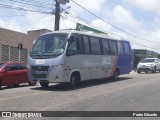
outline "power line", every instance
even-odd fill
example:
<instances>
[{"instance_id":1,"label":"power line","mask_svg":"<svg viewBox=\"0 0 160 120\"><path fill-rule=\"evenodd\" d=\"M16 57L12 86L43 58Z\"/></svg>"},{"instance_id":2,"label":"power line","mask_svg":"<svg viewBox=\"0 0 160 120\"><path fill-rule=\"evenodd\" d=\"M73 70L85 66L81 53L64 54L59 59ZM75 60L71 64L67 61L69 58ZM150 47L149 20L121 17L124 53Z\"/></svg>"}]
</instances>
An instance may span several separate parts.
<instances>
[{"instance_id":1,"label":"power line","mask_svg":"<svg viewBox=\"0 0 160 120\"><path fill-rule=\"evenodd\" d=\"M42 3L37 0L31 0L33 1L29 0L19 0L21 1L25 1L31 3L29 2L35 3L37 3L42 6L47 7L48 7L49 4L53 5L51 4L53 3L45 3L47 2L43 3ZM36 2L34 2L34 1L35 1Z\"/></svg>"},{"instance_id":2,"label":"power line","mask_svg":"<svg viewBox=\"0 0 160 120\"><path fill-rule=\"evenodd\" d=\"M84 19L85 18L78 17L67 12L64 13L66 13L71 17L86 23L87 24L90 22ZM133 44L137 45L148 48L158 50L160 50L160 49L151 47L144 45L131 41ZM109 33L112 34L116 36L121 37L121 36L116 34L112 32ZM93 25L92 27L94 27ZM159 46L158 45L158 47L159 47Z\"/></svg>"},{"instance_id":3,"label":"power line","mask_svg":"<svg viewBox=\"0 0 160 120\"><path fill-rule=\"evenodd\" d=\"M63 18L63 16L61 16L61 19L63 23L67 30L67 26Z\"/></svg>"},{"instance_id":4,"label":"power line","mask_svg":"<svg viewBox=\"0 0 160 120\"><path fill-rule=\"evenodd\" d=\"M52 14L50 12L38 11L39 10L28 9L19 7L9 6L11 5L0 4L0 7L11 9L23 11L36 12L46 14Z\"/></svg>"},{"instance_id":5,"label":"power line","mask_svg":"<svg viewBox=\"0 0 160 120\"><path fill-rule=\"evenodd\" d=\"M5 16L0 16L1 17L15 17L24 16L26 15L9 15L7 16L3 15Z\"/></svg>"},{"instance_id":6,"label":"power line","mask_svg":"<svg viewBox=\"0 0 160 120\"><path fill-rule=\"evenodd\" d=\"M52 8L47 8L41 5L31 4L27 2L29 1L23 2L22 2L14 0L8 0L10 1L22 4L29 5L42 8L50 9Z\"/></svg>"},{"instance_id":7,"label":"power line","mask_svg":"<svg viewBox=\"0 0 160 120\"><path fill-rule=\"evenodd\" d=\"M127 34L136 38L138 38L145 41L151 42L154 43L152 42L157 43L158 43L160 42L156 42L145 39L130 33L122 29L115 26L109 22L101 18L87 9L73 0L70 0L73 2L77 5L85 10L89 13L101 20L115 28Z\"/></svg>"}]
</instances>

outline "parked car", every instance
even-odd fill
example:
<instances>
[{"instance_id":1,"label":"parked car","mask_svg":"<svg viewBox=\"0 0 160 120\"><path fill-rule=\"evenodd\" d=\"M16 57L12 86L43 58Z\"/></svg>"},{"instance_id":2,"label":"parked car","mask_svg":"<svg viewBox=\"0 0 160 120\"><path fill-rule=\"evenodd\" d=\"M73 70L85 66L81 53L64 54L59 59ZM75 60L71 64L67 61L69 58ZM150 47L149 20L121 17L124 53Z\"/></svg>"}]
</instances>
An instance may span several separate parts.
<instances>
[{"instance_id":1,"label":"parked car","mask_svg":"<svg viewBox=\"0 0 160 120\"><path fill-rule=\"evenodd\" d=\"M160 60L157 58L146 58L144 59L140 62L139 63L137 66L137 73L146 72L152 71L150 72L154 73L157 71L160 71Z\"/></svg>"},{"instance_id":2,"label":"parked car","mask_svg":"<svg viewBox=\"0 0 160 120\"><path fill-rule=\"evenodd\" d=\"M27 71L28 71L27 68L27 64L22 62L8 62L4 63L0 63L0 87L3 86L10 86L12 85L17 86L22 83L28 83L30 85L35 85L36 83L37 82L32 83L28 80Z\"/></svg>"}]
</instances>

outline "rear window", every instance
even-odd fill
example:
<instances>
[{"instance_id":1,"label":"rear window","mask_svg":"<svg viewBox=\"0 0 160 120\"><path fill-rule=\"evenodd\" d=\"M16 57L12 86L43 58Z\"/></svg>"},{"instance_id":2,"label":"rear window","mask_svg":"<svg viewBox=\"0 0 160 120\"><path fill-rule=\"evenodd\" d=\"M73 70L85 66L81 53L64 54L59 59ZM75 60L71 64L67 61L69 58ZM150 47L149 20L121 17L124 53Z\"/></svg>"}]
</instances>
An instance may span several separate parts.
<instances>
[{"instance_id":1,"label":"rear window","mask_svg":"<svg viewBox=\"0 0 160 120\"><path fill-rule=\"evenodd\" d=\"M22 70L27 69L27 65L22 63L23 64L18 64L18 70Z\"/></svg>"},{"instance_id":2,"label":"rear window","mask_svg":"<svg viewBox=\"0 0 160 120\"><path fill-rule=\"evenodd\" d=\"M145 59L140 62L142 63L150 63L155 62L155 59Z\"/></svg>"}]
</instances>

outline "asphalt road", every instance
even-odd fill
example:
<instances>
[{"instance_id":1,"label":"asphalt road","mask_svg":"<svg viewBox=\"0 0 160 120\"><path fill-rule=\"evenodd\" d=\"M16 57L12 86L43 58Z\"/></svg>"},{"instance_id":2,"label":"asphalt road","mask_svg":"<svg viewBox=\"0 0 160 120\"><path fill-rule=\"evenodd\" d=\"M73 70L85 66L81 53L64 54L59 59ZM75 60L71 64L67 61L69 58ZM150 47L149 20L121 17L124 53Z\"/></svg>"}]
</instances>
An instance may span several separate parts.
<instances>
[{"instance_id":1,"label":"asphalt road","mask_svg":"<svg viewBox=\"0 0 160 120\"><path fill-rule=\"evenodd\" d=\"M22 85L16 88L2 88L0 91L0 107L1 111L160 111L160 73L146 73L138 74L134 72L127 75L123 75L118 78L120 79L116 81L106 80L95 80L81 83L81 84L76 90L72 90L64 84L56 84L50 85L48 89L42 89L39 85L35 86ZM89 120L96 119L102 119L107 120L104 118L53 118L56 119L69 120L76 119L81 120L85 119ZM125 120L136 120L139 118L107 118L107 119L118 120L120 119ZM140 118L146 120L153 118Z\"/></svg>"}]
</instances>

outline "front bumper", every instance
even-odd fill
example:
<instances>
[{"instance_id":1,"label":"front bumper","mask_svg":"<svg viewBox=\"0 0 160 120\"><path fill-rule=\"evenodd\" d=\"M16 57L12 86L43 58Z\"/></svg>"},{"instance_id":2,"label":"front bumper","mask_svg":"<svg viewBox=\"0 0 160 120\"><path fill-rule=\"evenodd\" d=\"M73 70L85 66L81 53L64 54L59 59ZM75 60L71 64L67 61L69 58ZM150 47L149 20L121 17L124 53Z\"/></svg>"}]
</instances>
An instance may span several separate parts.
<instances>
[{"instance_id":1,"label":"front bumper","mask_svg":"<svg viewBox=\"0 0 160 120\"><path fill-rule=\"evenodd\" d=\"M42 69L38 71L37 68L40 66L36 66L34 69L33 65L30 70L29 69L28 74L30 81L44 82L55 83L59 83L66 82L65 80L64 67L55 66L53 70L52 67L47 66L49 67L45 69L44 68L44 66L40 68L42 68L44 69Z\"/></svg>"},{"instance_id":2,"label":"front bumper","mask_svg":"<svg viewBox=\"0 0 160 120\"><path fill-rule=\"evenodd\" d=\"M154 66L144 66L143 67L139 67L138 66L137 71L153 71L154 70Z\"/></svg>"}]
</instances>

